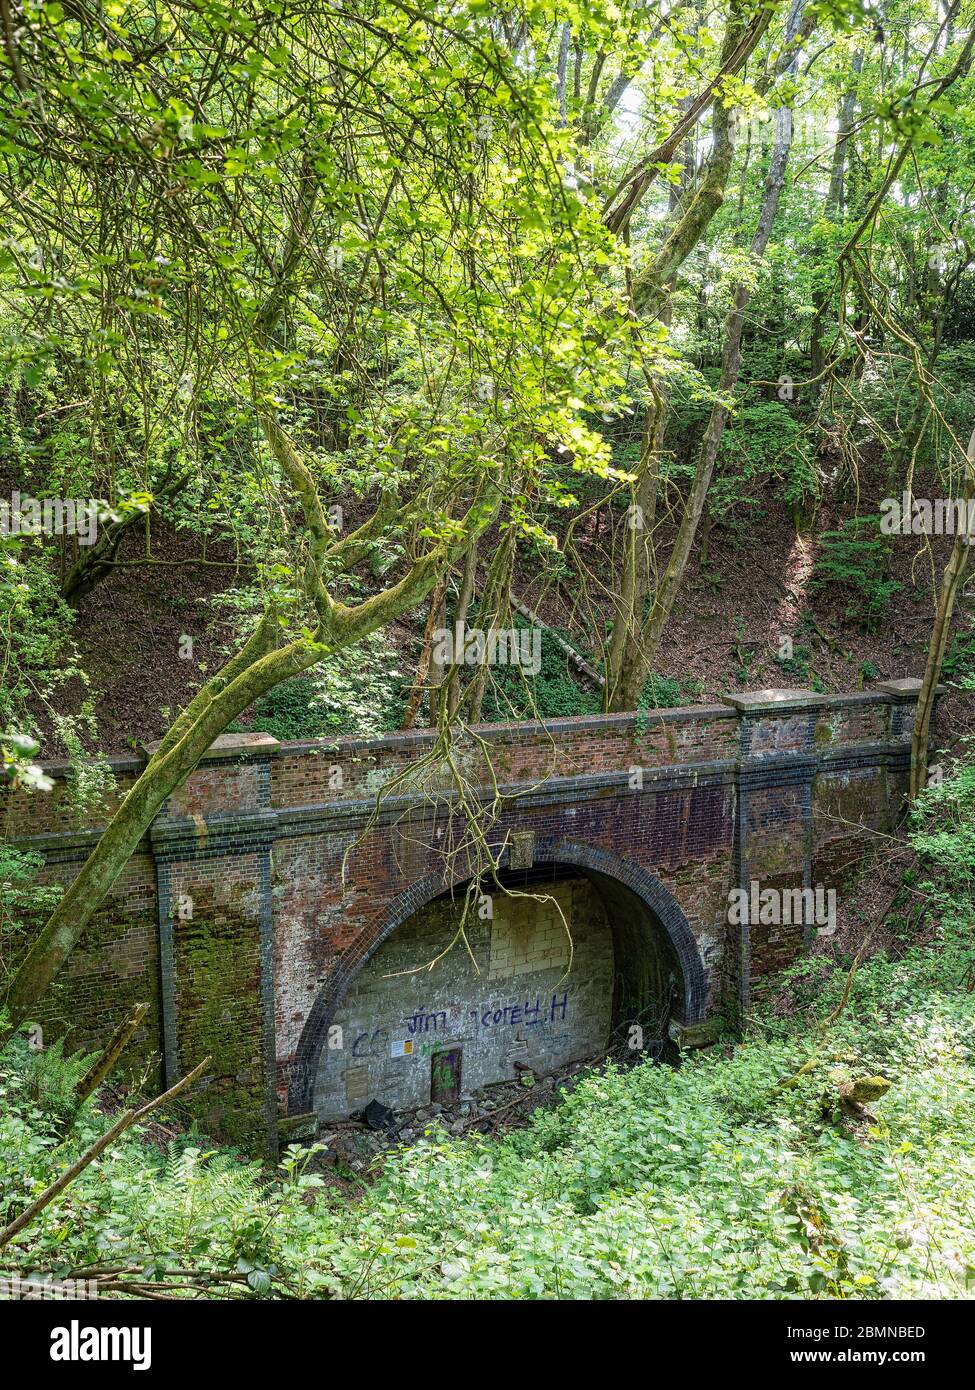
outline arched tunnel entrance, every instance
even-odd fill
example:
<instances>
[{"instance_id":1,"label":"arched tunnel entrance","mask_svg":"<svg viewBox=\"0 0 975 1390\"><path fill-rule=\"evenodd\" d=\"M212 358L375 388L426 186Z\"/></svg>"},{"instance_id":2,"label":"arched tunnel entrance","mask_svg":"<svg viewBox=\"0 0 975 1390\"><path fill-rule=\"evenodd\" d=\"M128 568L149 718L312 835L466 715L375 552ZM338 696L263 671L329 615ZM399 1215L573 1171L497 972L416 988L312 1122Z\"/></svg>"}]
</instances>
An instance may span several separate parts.
<instances>
[{"instance_id":1,"label":"arched tunnel entrance","mask_svg":"<svg viewBox=\"0 0 975 1390\"><path fill-rule=\"evenodd\" d=\"M345 1119L376 1099L396 1112L440 1101L449 1105L462 1093L516 1078L521 1067L548 1074L576 1060L607 1052L614 1041L627 1042L634 1022L644 1049L659 1051L673 1016L685 1022L703 1006L703 971L690 930L669 894L647 875L664 911L651 908L646 894L593 865L554 860L526 870L507 870L498 876L501 887L481 883L468 910L463 939L458 936L468 884L432 896L391 930L351 979L329 1013L327 1035L341 1046L321 1046L315 1070L312 1108L323 1121ZM684 930L675 932L675 912Z\"/></svg>"}]
</instances>

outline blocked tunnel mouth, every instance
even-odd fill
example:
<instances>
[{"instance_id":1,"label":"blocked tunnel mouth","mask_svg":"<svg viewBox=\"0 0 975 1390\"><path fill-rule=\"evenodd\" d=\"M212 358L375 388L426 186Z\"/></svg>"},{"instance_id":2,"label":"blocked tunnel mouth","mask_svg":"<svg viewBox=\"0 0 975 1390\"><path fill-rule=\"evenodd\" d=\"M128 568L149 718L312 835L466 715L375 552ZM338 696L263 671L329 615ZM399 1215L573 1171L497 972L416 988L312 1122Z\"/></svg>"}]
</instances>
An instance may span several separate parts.
<instances>
[{"instance_id":1,"label":"blocked tunnel mouth","mask_svg":"<svg viewBox=\"0 0 975 1390\"><path fill-rule=\"evenodd\" d=\"M354 1116L375 1099L395 1112L417 1110L438 1097L431 1056L457 1065L457 1090L466 1092L519 1078L519 1066L550 1077L577 1060L676 1060L670 1023L692 1021L703 997L703 971L693 936L674 900L653 877L631 887L601 865L554 857L526 869L502 868L489 877L442 886L394 920L319 1020L318 1034L348 1033L347 1053L341 1060L321 1046L302 1107L324 1123ZM447 945L449 926L459 926L467 899L467 924L474 922L484 894L495 911L475 929L475 952L461 939L452 944L457 961L477 955L480 968L440 992L424 988L432 973L423 970L424 952L413 938L424 919L440 923L439 945ZM514 915L543 911L527 906L560 897L584 908L577 921L568 921L573 938L572 962L558 960L557 940L567 935L548 910L538 949L552 952L534 964L513 954L518 944L496 942L497 926ZM414 990L384 996L388 981L419 981ZM409 1077L401 1059L408 1055L422 1060ZM499 1036L505 1025L510 1030L503 1048Z\"/></svg>"},{"instance_id":2,"label":"blocked tunnel mouth","mask_svg":"<svg viewBox=\"0 0 975 1390\"><path fill-rule=\"evenodd\" d=\"M480 882L469 880L441 893L434 901L462 903L467 892L529 895L544 894L546 889L581 879L588 882L602 906L612 945L613 966L609 1029L604 1050L607 1056L621 1050L638 1055L646 1051L656 1058L677 1056L670 1040L670 1023L683 1020L685 984L677 953L660 918L636 892L610 874L572 862L555 860L526 869L503 868Z\"/></svg>"}]
</instances>

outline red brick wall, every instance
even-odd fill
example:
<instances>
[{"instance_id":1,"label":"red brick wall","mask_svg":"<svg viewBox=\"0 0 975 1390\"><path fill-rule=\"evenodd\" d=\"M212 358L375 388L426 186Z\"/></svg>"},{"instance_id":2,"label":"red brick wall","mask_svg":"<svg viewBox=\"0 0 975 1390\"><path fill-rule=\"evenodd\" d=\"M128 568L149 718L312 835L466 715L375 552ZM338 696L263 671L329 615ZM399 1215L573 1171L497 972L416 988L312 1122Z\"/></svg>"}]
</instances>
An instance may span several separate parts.
<instances>
[{"instance_id":1,"label":"red brick wall","mask_svg":"<svg viewBox=\"0 0 975 1390\"><path fill-rule=\"evenodd\" d=\"M444 851L457 831L442 795L453 787L443 764L415 770L433 747L434 734L420 731L378 739L282 745L236 736L224 740L170 801L87 931L45 1008L49 1025L88 1045L106 1036L128 1002L144 997L153 1008L132 1056L165 1061L166 1074L181 1074L209 1050L216 1058L194 1101L205 1122L253 1148L274 1126L274 1110L287 1110L295 1060L326 992L351 975L390 928L393 905L444 881ZM841 882L862 851L863 827L888 827L903 794L912 702L902 691L871 696L742 698L735 705L482 728L497 783L525 794L506 803L488 838L497 849L510 831L531 831L555 858L566 844L655 883L689 930L709 1010L741 997L749 979L787 964L802 946L801 932L751 929L746 938L727 924L728 890L756 878L768 887ZM63 768L55 768L56 790L49 794L3 793L0 814L7 839L48 854L47 881L70 882L114 802L112 797L88 829L78 825ZM456 763L470 785L489 786L484 751L474 739L455 749ZM117 797L132 783L140 762L130 757L116 762ZM380 785L388 790L380 820L370 827L368 818ZM460 853L446 877L463 881L472 864Z\"/></svg>"}]
</instances>

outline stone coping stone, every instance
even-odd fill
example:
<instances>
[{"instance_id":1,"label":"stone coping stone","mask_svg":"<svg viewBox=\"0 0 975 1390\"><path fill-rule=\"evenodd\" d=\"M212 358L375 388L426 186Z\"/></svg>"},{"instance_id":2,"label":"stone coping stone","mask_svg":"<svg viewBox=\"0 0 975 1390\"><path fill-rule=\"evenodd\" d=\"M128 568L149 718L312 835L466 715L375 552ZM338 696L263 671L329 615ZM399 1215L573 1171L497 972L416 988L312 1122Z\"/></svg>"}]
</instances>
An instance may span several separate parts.
<instances>
[{"instance_id":1,"label":"stone coping stone","mask_svg":"<svg viewBox=\"0 0 975 1390\"><path fill-rule=\"evenodd\" d=\"M279 740L268 733L248 731L221 735L211 745L201 760L201 764L216 761L232 759L249 752L263 752L279 746ZM161 745L161 740L141 745L148 755L154 754Z\"/></svg>"},{"instance_id":2,"label":"stone coping stone","mask_svg":"<svg viewBox=\"0 0 975 1390\"><path fill-rule=\"evenodd\" d=\"M874 689L882 693L887 694L897 700L917 700L922 686L922 678L912 677L887 680L877 683ZM947 687L942 684L938 684L935 689L936 696L947 693Z\"/></svg>"},{"instance_id":3,"label":"stone coping stone","mask_svg":"<svg viewBox=\"0 0 975 1390\"><path fill-rule=\"evenodd\" d=\"M802 689L778 688L770 688L762 690L722 695L722 700L736 710L743 713L777 712L781 710L797 710L826 704L831 698L828 694Z\"/></svg>"}]
</instances>

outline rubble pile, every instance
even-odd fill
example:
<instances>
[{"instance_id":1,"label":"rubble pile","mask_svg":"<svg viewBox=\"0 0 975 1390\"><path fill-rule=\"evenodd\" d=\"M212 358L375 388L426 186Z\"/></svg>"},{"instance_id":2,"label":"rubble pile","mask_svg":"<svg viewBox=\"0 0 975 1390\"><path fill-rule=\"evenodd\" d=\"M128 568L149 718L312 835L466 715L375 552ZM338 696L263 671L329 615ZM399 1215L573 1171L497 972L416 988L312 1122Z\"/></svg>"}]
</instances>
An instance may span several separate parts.
<instances>
[{"instance_id":1,"label":"rubble pile","mask_svg":"<svg viewBox=\"0 0 975 1390\"><path fill-rule=\"evenodd\" d=\"M394 1149L426 1140L441 1140L475 1132L494 1134L508 1126L524 1122L534 1109L561 1099L593 1065L593 1058L571 1063L548 1076L537 1077L528 1069L521 1070L517 1079L496 1083L471 1091L462 1091L456 1103L447 1107L435 1102L410 1110L393 1112L379 1101L372 1101L359 1116L323 1125L316 1141L327 1146L322 1158L324 1166L363 1174L379 1155Z\"/></svg>"}]
</instances>

